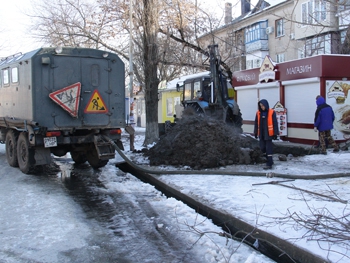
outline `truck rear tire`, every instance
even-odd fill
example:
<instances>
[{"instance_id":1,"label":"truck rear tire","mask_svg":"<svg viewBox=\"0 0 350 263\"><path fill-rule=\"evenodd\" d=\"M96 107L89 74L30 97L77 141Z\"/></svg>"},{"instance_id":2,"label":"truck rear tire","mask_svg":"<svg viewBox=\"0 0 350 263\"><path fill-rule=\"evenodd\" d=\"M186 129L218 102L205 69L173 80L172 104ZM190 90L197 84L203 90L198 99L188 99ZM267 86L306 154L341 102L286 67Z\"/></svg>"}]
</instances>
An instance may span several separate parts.
<instances>
[{"instance_id":1,"label":"truck rear tire","mask_svg":"<svg viewBox=\"0 0 350 263\"><path fill-rule=\"evenodd\" d=\"M71 151L70 153L73 160L76 164L82 164L86 162L87 160L87 158L85 152L77 151Z\"/></svg>"},{"instance_id":2,"label":"truck rear tire","mask_svg":"<svg viewBox=\"0 0 350 263\"><path fill-rule=\"evenodd\" d=\"M27 174L34 168L35 162L34 156L35 152L34 149L30 149L29 144L27 133L23 132L21 132L18 139L17 146L17 152L18 164L20 169L23 173Z\"/></svg>"},{"instance_id":3,"label":"truck rear tire","mask_svg":"<svg viewBox=\"0 0 350 263\"><path fill-rule=\"evenodd\" d=\"M6 156L8 164L12 167L18 167L17 147L17 145L18 134L16 134L13 130L9 130L6 135L5 143L6 145Z\"/></svg>"},{"instance_id":4,"label":"truck rear tire","mask_svg":"<svg viewBox=\"0 0 350 263\"><path fill-rule=\"evenodd\" d=\"M105 166L108 162L108 160L103 160L99 159L99 157L96 149L93 144L93 146L91 147L89 147L89 149L86 154L87 160L91 167L95 169L97 169Z\"/></svg>"}]
</instances>

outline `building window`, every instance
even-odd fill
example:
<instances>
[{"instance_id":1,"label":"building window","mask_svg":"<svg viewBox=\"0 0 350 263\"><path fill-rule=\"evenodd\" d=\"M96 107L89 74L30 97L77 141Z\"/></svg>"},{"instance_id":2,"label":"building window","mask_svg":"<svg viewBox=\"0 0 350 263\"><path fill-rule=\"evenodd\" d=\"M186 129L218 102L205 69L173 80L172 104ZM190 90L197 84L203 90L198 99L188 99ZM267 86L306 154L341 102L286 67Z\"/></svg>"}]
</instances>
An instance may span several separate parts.
<instances>
[{"instance_id":1,"label":"building window","mask_svg":"<svg viewBox=\"0 0 350 263\"><path fill-rule=\"evenodd\" d=\"M324 21L326 20L326 0L313 0L302 4L302 21L301 21L304 25L311 24Z\"/></svg>"},{"instance_id":2,"label":"building window","mask_svg":"<svg viewBox=\"0 0 350 263\"><path fill-rule=\"evenodd\" d=\"M142 107L141 113L144 114L146 113L146 108L145 99L142 99L141 102L141 109Z\"/></svg>"},{"instance_id":3,"label":"building window","mask_svg":"<svg viewBox=\"0 0 350 263\"><path fill-rule=\"evenodd\" d=\"M261 66L262 60L260 59L253 59L251 60L247 60L246 63L246 69L250 69L259 67Z\"/></svg>"},{"instance_id":4,"label":"building window","mask_svg":"<svg viewBox=\"0 0 350 263\"><path fill-rule=\"evenodd\" d=\"M227 52L231 51L233 46L234 46L234 40L235 34L233 33L228 33L228 35L225 40L225 49Z\"/></svg>"},{"instance_id":5,"label":"building window","mask_svg":"<svg viewBox=\"0 0 350 263\"><path fill-rule=\"evenodd\" d=\"M225 45L225 50L226 52L230 50L231 45L230 42L230 38L227 37L227 39L226 37L224 41Z\"/></svg>"},{"instance_id":6,"label":"building window","mask_svg":"<svg viewBox=\"0 0 350 263\"><path fill-rule=\"evenodd\" d=\"M188 84L185 84L184 99L185 100L192 100L191 93L191 88L192 84L191 83L187 83Z\"/></svg>"},{"instance_id":7,"label":"building window","mask_svg":"<svg viewBox=\"0 0 350 263\"><path fill-rule=\"evenodd\" d=\"M268 38L266 33L267 21L261 21L257 23L250 26L246 28L245 33L245 42L246 44L249 43L262 40L267 40Z\"/></svg>"},{"instance_id":8,"label":"building window","mask_svg":"<svg viewBox=\"0 0 350 263\"><path fill-rule=\"evenodd\" d=\"M253 68L253 60L247 60L246 63L246 69L250 69Z\"/></svg>"},{"instance_id":9,"label":"building window","mask_svg":"<svg viewBox=\"0 0 350 263\"><path fill-rule=\"evenodd\" d=\"M341 44L345 44L344 43L346 39L347 34L347 30L344 30L340 32L341 42Z\"/></svg>"},{"instance_id":10,"label":"building window","mask_svg":"<svg viewBox=\"0 0 350 263\"><path fill-rule=\"evenodd\" d=\"M174 109L173 98L171 97L172 98L167 98L166 103L166 109L167 117L172 117L174 114Z\"/></svg>"},{"instance_id":11,"label":"building window","mask_svg":"<svg viewBox=\"0 0 350 263\"><path fill-rule=\"evenodd\" d=\"M300 59L305 58L305 45L303 48L299 48L298 51L298 58Z\"/></svg>"},{"instance_id":12,"label":"building window","mask_svg":"<svg viewBox=\"0 0 350 263\"><path fill-rule=\"evenodd\" d=\"M194 87L193 91L193 95L192 99L198 98L201 97L201 82L199 81L195 81L193 87Z\"/></svg>"},{"instance_id":13,"label":"building window","mask_svg":"<svg viewBox=\"0 0 350 263\"><path fill-rule=\"evenodd\" d=\"M18 68L16 67L14 68L12 68L11 71L11 82L13 83L17 83L18 81Z\"/></svg>"},{"instance_id":14,"label":"building window","mask_svg":"<svg viewBox=\"0 0 350 263\"><path fill-rule=\"evenodd\" d=\"M285 32L284 31L284 23L283 19L278 19L278 21L277 19L275 23L276 33L276 37L279 37L284 36Z\"/></svg>"},{"instance_id":15,"label":"building window","mask_svg":"<svg viewBox=\"0 0 350 263\"><path fill-rule=\"evenodd\" d=\"M253 66L256 67L260 67L262 62L261 59L255 59L253 63L254 63Z\"/></svg>"},{"instance_id":16,"label":"building window","mask_svg":"<svg viewBox=\"0 0 350 263\"><path fill-rule=\"evenodd\" d=\"M314 10L313 11L315 15L314 16L314 21L318 22L325 21L326 19L326 1L324 0L314 0L313 2L313 6Z\"/></svg>"},{"instance_id":17,"label":"building window","mask_svg":"<svg viewBox=\"0 0 350 263\"><path fill-rule=\"evenodd\" d=\"M281 63L285 61L285 56L282 52L282 54L276 54L276 61L277 63Z\"/></svg>"},{"instance_id":18,"label":"building window","mask_svg":"<svg viewBox=\"0 0 350 263\"><path fill-rule=\"evenodd\" d=\"M342 11L350 9L350 0L339 0L338 5L338 11Z\"/></svg>"},{"instance_id":19,"label":"building window","mask_svg":"<svg viewBox=\"0 0 350 263\"><path fill-rule=\"evenodd\" d=\"M328 35L323 35L311 38L312 39L307 39L305 43L305 57L310 57L316 55L327 54L331 54L331 41L330 34L326 34Z\"/></svg>"},{"instance_id":20,"label":"building window","mask_svg":"<svg viewBox=\"0 0 350 263\"><path fill-rule=\"evenodd\" d=\"M3 81L2 81L4 85L9 85L9 69L4 69L2 72Z\"/></svg>"}]
</instances>

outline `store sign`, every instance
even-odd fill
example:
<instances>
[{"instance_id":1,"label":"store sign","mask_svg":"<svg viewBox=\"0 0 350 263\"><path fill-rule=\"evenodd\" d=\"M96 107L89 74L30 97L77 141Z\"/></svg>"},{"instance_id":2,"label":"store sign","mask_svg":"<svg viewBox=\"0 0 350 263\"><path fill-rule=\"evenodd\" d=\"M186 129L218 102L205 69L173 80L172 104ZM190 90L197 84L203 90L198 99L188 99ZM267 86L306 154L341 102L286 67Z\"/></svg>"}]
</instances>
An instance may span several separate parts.
<instances>
[{"instance_id":1,"label":"store sign","mask_svg":"<svg viewBox=\"0 0 350 263\"><path fill-rule=\"evenodd\" d=\"M259 82L263 82L263 81L267 82L270 80L275 80L276 78L276 72L274 71L275 67L274 63L271 59L270 56L267 55L264 60L260 68L259 81Z\"/></svg>"},{"instance_id":2,"label":"store sign","mask_svg":"<svg viewBox=\"0 0 350 263\"><path fill-rule=\"evenodd\" d=\"M335 140L342 140L346 139L346 140L350 139L350 91L350 81L332 80L326 80L326 94L327 98L326 102L332 107L335 114L335 119L333 123L334 129L332 131L332 135Z\"/></svg>"},{"instance_id":3,"label":"store sign","mask_svg":"<svg viewBox=\"0 0 350 263\"><path fill-rule=\"evenodd\" d=\"M287 110L279 101L274 105L273 109L275 110L278 124L279 130L279 136L287 136Z\"/></svg>"},{"instance_id":4,"label":"store sign","mask_svg":"<svg viewBox=\"0 0 350 263\"><path fill-rule=\"evenodd\" d=\"M286 75L292 75L299 74L308 73L312 71L312 65L310 64L308 65L302 65L291 67L286 69Z\"/></svg>"}]
</instances>

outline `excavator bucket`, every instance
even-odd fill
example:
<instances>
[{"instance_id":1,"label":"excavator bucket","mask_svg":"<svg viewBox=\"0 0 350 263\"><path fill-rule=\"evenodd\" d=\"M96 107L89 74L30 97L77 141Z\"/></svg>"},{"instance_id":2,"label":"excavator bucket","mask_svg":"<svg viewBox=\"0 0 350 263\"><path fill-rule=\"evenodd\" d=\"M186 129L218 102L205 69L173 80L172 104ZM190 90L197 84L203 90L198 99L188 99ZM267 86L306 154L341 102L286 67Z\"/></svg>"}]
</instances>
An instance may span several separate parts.
<instances>
[{"instance_id":1,"label":"excavator bucket","mask_svg":"<svg viewBox=\"0 0 350 263\"><path fill-rule=\"evenodd\" d=\"M206 116L210 118L222 121L225 121L226 117L226 112L222 105L216 104L209 104L209 106L204 109L205 113Z\"/></svg>"}]
</instances>

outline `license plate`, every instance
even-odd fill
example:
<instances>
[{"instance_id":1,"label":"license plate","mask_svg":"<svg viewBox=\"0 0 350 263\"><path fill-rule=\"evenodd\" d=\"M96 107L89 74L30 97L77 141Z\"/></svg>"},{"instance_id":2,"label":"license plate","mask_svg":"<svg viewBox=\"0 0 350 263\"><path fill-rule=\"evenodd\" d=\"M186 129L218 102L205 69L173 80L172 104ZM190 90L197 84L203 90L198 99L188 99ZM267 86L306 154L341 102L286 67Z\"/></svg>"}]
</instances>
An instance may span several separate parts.
<instances>
[{"instance_id":1,"label":"license plate","mask_svg":"<svg viewBox=\"0 0 350 263\"><path fill-rule=\"evenodd\" d=\"M57 145L57 137L44 137L44 146L45 148L52 147L56 147Z\"/></svg>"}]
</instances>

